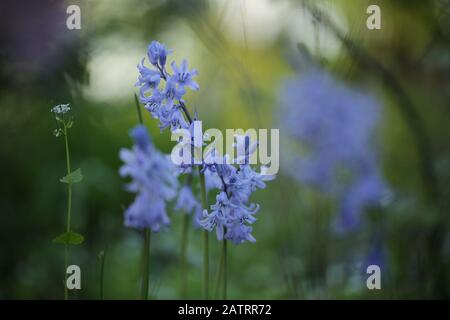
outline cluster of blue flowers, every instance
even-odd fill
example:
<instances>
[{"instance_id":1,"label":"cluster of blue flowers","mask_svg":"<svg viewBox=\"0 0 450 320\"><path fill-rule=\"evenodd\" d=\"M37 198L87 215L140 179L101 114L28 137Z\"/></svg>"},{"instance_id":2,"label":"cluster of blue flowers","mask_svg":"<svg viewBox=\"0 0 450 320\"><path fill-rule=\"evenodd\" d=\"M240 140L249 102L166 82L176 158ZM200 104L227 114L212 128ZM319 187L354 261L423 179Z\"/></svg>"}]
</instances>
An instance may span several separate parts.
<instances>
[{"instance_id":1,"label":"cluster of blue flowers","mask_svg":"<svg viewBox=\"0 0 450 320\"><path fill-rule=\"evenodd\" d=\"M159 126L161 130L169 127L173 130L181 128L188 129L190 126L191 118L185 119L185 115L184 111L186 107L182 98L186 92L186 88L190 88L194 90L198 90L199 86L192 78L199 73L194 69L189 71L187 60L183 60L179 68L174 61L171 65L173 73L171 76L166 69L167 54L171 53L173 50L167 50L166 46L154 40L148 47L148 59L155 69L150 69L144 65L145 57L138 66L138 69L140 74L136 85L140 87L140 100L155 119L159 119ZM160 88L161 80L165 80L165 88Z\"/></svg>"},{"instance_id":2,"label":"cluster of blue flowers","mask_svg":"<svg viewBox=\"0 0 450 320\"><path fill-rule=\"evenodd\" d=\"M209 210L200 211L201 207L190 186L185 186L181 188L176 206L176 209L188 212L195 212L200 226L209 231L216 230L218 240L227 239L239 244L245 241L255 242L255 238L251 235L252 229L251 225L256 221L254 214L258 211L259 206L249 202L250 195L257 189L265 187L264 181L274 177L255 172L247 162L241 160L252 153L257 146L254 142L251 146L248 138L239 137L238 141L247 143L246 155L241 155L233 162L226 156L220 159L226 162L220 161L215 149L199 164L201 173L205 175L207 189L219 188L215 204L211 205ZM199 86L193 79L198 73L195 69L189 70L187 60L183 60L179 67L175 62L171 62L172 75L166 69L167 55L172 52L159 42L153 41L148 48L148 58L153 68L149 68L144 65L145 57L138 66L139 76L136 85L140 87L140 100L155 119L159 119L159 126L161 130L168 128L173 131L181 128L191 130L197 117L191 117L183 99L186 89L198 90ZM194 163L184 164L180 171L185 173L194 174ZM199 211L202 217L197 217ZM231 164L236 162L236 166Z\"/></svg>"},{"instance_id":3,"label":"cluster of blue flowers","mask_svg":"<svg viewBox=\"0 0 450 320\"><path fill-rule=\"evenodd\" d=\"M132 181L126 186L126 190L137 194L135 200L125 212L125 226L138 229L149 228L155 233L166 227L171 223L166 211L166 202L173 199L177 196L178 182L176 171L171 162L170 157L159 152L153 145L145 127L140 125L131 130L130 134L134 142L133 150L125 149L120 150L120 157L124 164L120 169L119 172L122 177L131 177Z\"/></svg>"},{"instance_id":4,"label":"cluster of blue flowers","mask_svg":"<svg viewBox=\"0 0 450 320\"><path fill-rule=\"evenodd\" d=\"M200 224L208 231L216 230L218 240L226 239L231 241L236 244L240 244L246 241L255 242L255 238L251 235L252 229L251 225L257 220L254 216L259 210L259 205L249 202L251 194L258 189L265 188L265 181L272 180L274 176L264 174L264 166L261 170L261 173L255 172L248 162L249 157L256 150L257 142L251 143L249 136L236 136L236 145L238 152L236 159L230 161L229 156L225 154L224 159L218 159L219 156L215 149L210 149L205 159L204 170L208 173L207 177L212 180L210 185L217 185L217 179L221 182L215 204L210 207L210 214L205 210ZM230 164L235 162L237 166Z\"/></svg>"},{"instance_id":5,"label":"cluster of blue flowers","mask_svg":"<svg viewBox=\"0 0 450 320\"><path fill-rule=\"evenodd\" d=\"M387 190L379 170L373 138L379 118L379 106L373 98L365 94L357 92L337 83L327 72L316 70L289 80L282 87L280 106L282 110L282 123L288 135L296 141L301 143L301 154L290 158L289 168L296 178L302 183L318 188L323 192L336 198L340 207L337 227L342 231L352 230L360 225L360 214L365 207L379 204Z\"/></svg>"}]
</instances>

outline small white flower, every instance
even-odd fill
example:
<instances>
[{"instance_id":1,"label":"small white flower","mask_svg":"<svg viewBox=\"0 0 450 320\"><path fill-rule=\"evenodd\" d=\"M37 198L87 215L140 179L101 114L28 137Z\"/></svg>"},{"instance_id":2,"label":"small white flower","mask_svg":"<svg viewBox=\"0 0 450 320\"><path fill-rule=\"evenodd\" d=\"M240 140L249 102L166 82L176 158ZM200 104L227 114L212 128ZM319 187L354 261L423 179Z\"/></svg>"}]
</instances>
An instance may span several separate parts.
<instances>
[{"instance_id":1,"label":"small white flower","mask_svg":"<svg viewBox=\"0 0 450 320\"><path fill-rule=\"evenodd\" d=\"M56 106L51 109L51 112L55 113L57 115L62 115L70 111L71 110L70 105L71 104L61 104Z\"/></svg>"}]
</instances>

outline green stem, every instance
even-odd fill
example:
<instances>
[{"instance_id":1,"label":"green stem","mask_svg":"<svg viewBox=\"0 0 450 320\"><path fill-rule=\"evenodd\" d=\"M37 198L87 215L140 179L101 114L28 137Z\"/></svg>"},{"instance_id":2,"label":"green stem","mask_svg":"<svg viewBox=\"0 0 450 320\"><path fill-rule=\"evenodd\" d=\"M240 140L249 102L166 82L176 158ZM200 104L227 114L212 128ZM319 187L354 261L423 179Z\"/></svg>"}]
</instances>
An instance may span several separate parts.
<instances>
[{"instance_id":1,"label":"green stem","mask_svg":"<svg viewBox=\"0 0 450 320\"><path fill-rule=\"evenodd\" d=\"M203 286L203 293L204 299L208 299L209 279L209 252L208 235L208 231L204 230L203 233L203 245L204 249L203 256L204 281ZM200 167L198 167L200 180L200 185L202 205L203 209L208 209L207 196L206 192L205 179L204 175L201 171Z\"/></svg>"},{"instance_id":2,"label":"green stem","mask_svg":"<svg viewBox=\"0 0 450 320\"><path fill-rule=\"evenodd\" d=\"M67 300L68 300L68 296L67 281L67 277L68 259L68 245L66 242L65 246L64 263L65 267L64 272L64 284L63 282L64 288L64 299Z\"/></svg>"},{"instance_id":3,"label":"green stem","mask_svg":"<svg viewBox=\"0 0 450 320\"><path fill-rule=\"evenodd\" d=\"M142 273L141 296L141 300L148 300L149 282L149 256L151 236L151 230L147 228L144 232L144 240L142 256ZM138 116L139 123L143 126L143 119L139 102L138 98L136 94L134 94L135 103Z\"/></svg>"},{"instance_id":4,"label":"green stem","mask_svg":"<svg viewBox=\"0 0 450 320\"><path fill-rule=\"evenodd\" d=\"M182 227L181 250L181 277L182 275L181 284L181 290L180 295L182 299L185 299L187 295L187 271L186 256L188 240L189 220L190 216L188 214L184 214L183 219Z\"/></svg>"},{"instance_id":5,"label":"green stem","mask_svg":"<svg viewBox=\"0 0 450 320\"><path fill-rule=\"evenodd\" d=\"M209 252L208 235L208 231L204 230L203 233L203 239L204 253L203 257L204 277L204 288L203 286L204 299L208 299L209 279Z\"/></svg>"},{"instance_id":6,"label":"green stem","mask_svg":"<svg viewBox=\"0 0 450 320\"><path fill-rule=\"evenodd\" d=\"M148 298L149 284L149 253L150 247L151 233L150 229L146 228L144 232L144 241L142 257L142 277L141 298L143 300L147 300Z\"/></svg>"},{"instance_id":7,"label":"green stem","mask_svg":"<svg viewBox=\"0 0 450 320\"><path fill-rule=\"evenodd\" d=\"M218 269L216 276L216 284L214 296L215 300L219 296L219 292L221 284L221 281L223 277L222 275L223 273L223 250L220 250L220 256L219 260Z\"/></svg>"},{"instance_id":8,"label":"green stem","mask_svg":"<svg viewBox=\"0 0 450 320\"><path fill-rule=\"evenodd\" d=\"M227 240L223 239L223 245L222 247L223 251L222 256L223 254L223 296L223 300L226 300L227 298Z\"/></svg>"},{"instance_id":9,"label":"green stem","mask_svg":"<svg viewBox=\"0 0 450 320\"><path fill-rule=\"evenodd\" d=\"M140 125L141 124L143 124L143 119L138 98L136 94L134 94L135 103L137 110L138 117Z\"/></svg>"},{"instance_id":10,"label":"green stem","mask_svg":"<svg viewBox=\"0 0 450 320\"><path fill-rule=\"evenodd\" d=\"M144 234L144 240L142 256L142 274L141 297L142 300L148 300L149 282L149 255L150 245L151 233L150 229L145 229ZM139 122L142 126L143 122L143 119L139 102L138 98L136 94L134 94L135 103Z\"/></svg>"},{"instance_id":11,"label":"green stem","mask_svg":"<svg viewBox=\"0 0 450 320\"><path fill-rule=\"evenodd\" d=\"M100 299L103 300L104 298L104 273L105 255L105 251L101 251L99 255L100 263Z\"/></svg>"},{"instance_id":12,"label":"green stem","mask_svg":"<svg viewBox=\"0 0 450 320\"><path fill-rule=\"evenodd\" d=\"M72 191L72 185L70 182L67 184L68 190L68 200L67 215L66 232L69 233L71 229L71 213ZM64 261L65 259L64 282L64 297L66 301L68 299L67 278L67 272L69 257L69 245L67 242L65 245L65 256ZM70 158L68 139L68 131L66 126L64 123L65 152L66 154L66 160L67 172L68 176L71 173Z\"/></svg>"}]
</instances>

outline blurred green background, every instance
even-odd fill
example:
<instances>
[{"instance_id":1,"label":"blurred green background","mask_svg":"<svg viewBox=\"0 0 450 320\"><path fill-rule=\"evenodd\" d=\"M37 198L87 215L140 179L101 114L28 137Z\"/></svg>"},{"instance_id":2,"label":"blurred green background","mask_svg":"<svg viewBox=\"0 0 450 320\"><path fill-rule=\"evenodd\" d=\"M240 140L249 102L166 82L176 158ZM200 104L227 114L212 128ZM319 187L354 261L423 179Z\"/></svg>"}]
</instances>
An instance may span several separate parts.
<instances>
[{"instance_id":1,"label":"blurred green background","mask_svg":"<svg viewBox=\"0 0 450 320\"><path fill-rule=\"evenodd\" d=\"M73 229L86 235L84 245L71 247L71 261L82 269L82 290L70 293L72 298L95 299L99 297L99 252L105 249L105 299L135 299L139 297L141 237L137 231L123 228L123 210L134 198L122 189L125 181L118 176L119 148L132 146L127 131L138 122L133 97L137 75L136 67L151 40L159 40L175 51L167 60L187 58L191 66L199 70L200 91L187 93L186 99L202 118L204 127L227 128L277 128L277 97L280 81L296 72L296 59L310 55L308 62L320 65L348 83L354 83L370 89L382 103L383 115L379 146L384 176L395 194L384 208L366 212L367 225L357 232L342 237L331 232L330 221L334 211L323 196L297 184L282 167L277 179L252 197L262 206L253 232L258 242L231 247L229 261L229 297L235 299L392 298L450 298L450 247L449 228L450 170L450 1L438 0L313 1L336 25L314 19L302 1L240 0L128 1L110 0L86 1L7 1L0 3L0 299L59 299L63 297L63 247L50 241L65 227L66 190L59 180L65 173L64 140L53 137L54 121L49 109L56 104L70 103L74 110L75 124L69 135L73 168L82 167L84 181L74 186L73 211ZM169 231L152 237L150 290L154 298L179 298L180 268L181 215L171 211L172 226ZM371 249L375 225L382 226L384 263L381 290L366 290L366 276L360 267ZM201 298L201 241L199 232L190 229L188 297ZM160 135L156 122L145 112L145 122L159 148L169 153L172 145L168 131ZM382 8L382 30L369 31L366 27L366 7L376 3ZM81 7L81 30L67 30L66 9L72 3ZM211 237L211 276L215 276L219 244ZM404 101L392 78L414 109L413 116L403 109Z\"/></svg>"}]
</instances>

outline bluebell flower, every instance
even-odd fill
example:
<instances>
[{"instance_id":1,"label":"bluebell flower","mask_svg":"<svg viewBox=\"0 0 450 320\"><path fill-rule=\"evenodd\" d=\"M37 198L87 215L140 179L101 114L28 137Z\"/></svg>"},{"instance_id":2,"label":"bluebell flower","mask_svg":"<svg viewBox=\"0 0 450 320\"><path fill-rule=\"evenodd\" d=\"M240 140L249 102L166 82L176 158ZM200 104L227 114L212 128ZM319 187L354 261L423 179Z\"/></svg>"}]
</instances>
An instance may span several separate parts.
<instances>
[{"instance_id":1,"label":"bluebell flower","mask_svg":"<svg viewBox=\"0 0 450 320\"><path fill-rule=\"evenodd\" d=\"M157 89L154 89L152 95L147 97L141 93L140 96L140 100L144 105L144 106L151 114L155 119L159 119L161 110L160 111L164 97L161 92Z\"/></svg>"},{"instance_id":2,"label":"bluebell flower","mask_svg":"<svg viewBox=\"0 0 450 320\"><path fill-rule=\"evenodd\" d=\"M251 226L256 220L253 215L259 210L259 205L250 202L250 197L254 190L265 188L265 182L275 177L264 174L264 169L258 174L249 164L249 156L255 152L257 146L257 142L251 142L249 136L236 137L238 153L236 159L229 159L229 155L221 156L214 150L205 156L200 164L196 163L183 164L178 167L178 173L192 173L192 166L201 164L201 171L205 176L207 190L219 189L215 204L211 205L209 210L200 211L198 202L188 187L183 187L180 191L177 204L177 208L186 212L195 212L195 219L201 227L209 231L216 230L218 240L227 239L238 245L246 241L254 242L255 238L251 235L253 229ZM150 61L156 70L147 69L142 62L138 67L140 74L137 84L140 88L140 100L153 117L159 120L159 126L161 130L168 128L172 131L182 128L192 131L198 117L191 118L187 113L183 98L187 87L195 90L199 90L199 85L193 79L198 73L196 69L189 70L187 60L183 60L179 67L175 62L171 63L173 75L169 74L164 67L167 55L172 50L167 50L163 44L153 41L148 48L148 54ZM195 148L203 147L203 138L186 141ZM130 185L137 191L139 183L134 182ZM137 174L133 178L139 182L144 179ZM133 171L129 168L123 171ZM163 80L166 85L161 86ZM136 208L133 212L139 212ZM159 72L159 77L155 74Z\"/></svg>"},{"instance_id":3,"label":"bluebell flower","mask_svg":"<svg viewBox=\"0 0 450 320\"><path fill-rule=\"evenodd\" d=\"M140 74L137 81L136 86L140 86L140 92L141 96L142 96L150 90L154 88L157 88L160 82L161 78L160 72L150 69L145 66L144 65L144 57L141 62L137 67Z\"/></svg>"},{"instance_id":4,"label":"bluebell flower","mask_svg":"<svg viewBox=\"0 0 450 320\"><path fill-rule=\"evenodd\" d=\"M163 228L169 225L170 221L166 212L166 202L172 200L177 194L178 183L176 169L170 160L169 156L161 154L153 145L147 131L144 126L140 125L131 130L130 134L135 144L132 150L124 149L120 150L120 157L124 164L120 169L119 172L122 177L131 177L131 182L126 185L126 190L137 194L135 201L132 204L125 212L125 225L129 227L138 228L150 228L153 232L157 232Z\"/></svg>"},{"instance_id":5,"label":"bluebell flower","mask_svg":"<svg viewBox=\"0 0 450 320\"><path fill-rule=\"evenodd\" d=\"M232 196L231 197L225 192L223 191L218 194L215 205L211 205L211 214L204 210L204 217L199 224L209 231L216 230L217 238L219 240L227 239L236 244L240 244L246 241L254 242L257 240L251 235L252 229L251 224L253 224L256 220L253 215L259 210L259 206L254 204L249 207L247 207L236 198Z\"/></svg>"},{"instance_id":6,"label":"bluebell flower","mask_svg":"<svg viewBox=\"0 0 450 320\"><path fill-rule=\"evenodd\" d=\"M178 108L173 108L173 110L170 119L170 123L171 131L182 128L184 129L188 129L190 126L186 120L185 119L180 109L181 108L176 107Z\"/></svg>"},{"instance_id":7,"label":"bluebell flower","mask_svg":"<svg viewBox=\"0 0 450 320\"><path fill-rule=\"evenodd\" d=\"M229 211L231 210L231 204L226 193L222 191L217 195L215 204L211 206L211 213L208 213L206 209L203 212L203 218L200 222L200 225L206 230L210 232L216 229L217 239L219 240L223 240L224 232L224 228L226 224L226 220L229 215Z\"/></svg>"},{"instance_id":8,"label":"bluebell flower","mask_svg":"<svg viewBox=\"0 0 450 320\"><path fill-rule=\"evenodd\" d=\"M163 91L162 92L162 96L163 94L165 100L165 104L168 109L172 108L173 105L176 100L181 100L186 91L183 87L178 87L176 81L171 78L169 78L166 83L166 85Z\"/></svg>"},{"instance_id":9,"label":"bluebell flower","mask_svg":"<svg viewBox=\"0 0 450 320\"><path fill-rule=\"evenodd\" d=\"M164 67L166 63L167 55L171 53L172 51L171 49L167 50L164 44L162 44L157 41L152 41L150 45L148 47L147 53L151 63L155 66L159 64L162 67Z\"/></svg>"},{"instance_id":10,"label":"bluebell flower","mask_svg":"<svg viewBox=\"0 0 450 320\"><path fill-rule=\"evenodd\" d=\"M205 166L205 175L213 187L219 187L221 190L216 199L216 203L210 207L210 214L206 209L204 213L204 217L199 224L209 231L216 230L218 240L226 239L231 241L235 244L240 244L246 241L255 242L256 240L251 233L253 229L251 226L257 219L253 216L259 211L259 205L254 203L249 203L251 194L258 189L265 188L265 181L272 180L274 176L266 175L264 168L259 174L247 163L236 166L229 164L234 162L226 155L222 157L211 148L206 155L208 160ZM257 149L254 147L257 143L250 143L248 136L240 141L247 141L246 156L250 156ZM238 153L235 160L242 156Z\"/></svg>"},{"instance_id":11,"label":"bluebell flower","mask_svg":"<svg viewBox=\"0 0 450 320\"><path fill-rule=\"evenodd\" d=\"M172 50L167 50L164 45L154 40L148 47L148 54L150 61L155 68L153 70L144 66L144 58L138 66L139 73L140 75L136 84L140 89L140 100L155 119L160 121L159 126L161 130L169 128L173 131L180 128L188 128L189 124L180 108L185 104L182 99L186 91L185 86L196 90L200 87L192 78L199 73L194 69L189 71L187 60L183 60L182 64L178 68L175 62L171 62L174 73L171 77L164 68L167 56ZM161 80L165 80L165 86L160 86Z\"/></svg>"},{"instance_id":12,"label":"bluebell flower","mask_svg":"<svg viewBox=\"0 0 450 320\"><path fill-rule=\"evenodd\" d=\"M239 219L235 219L232 223L228 225L227 232L225 236L226 239L231 241L235 244L240 244L246 241L252 242L252 243L256 242L256 240L252 235L251 233L253 229L252 227L246 224L242 221Z\"/></svg>"},{"instance_id":13,"label":"bluebell flower","mask_svg":"<svg viewBox=\"0 0 450 320\"><path fill-rule=\"evenodd\" d=\"M300 150L289 157L289 174L303 184L315 187L338 201L339 208L338 227L344 230L351 230L357 227L360 221L360 214L365 207L379 203L387 188L379 171L374 140L376 127L380 116L379 106L375 99L368 95L351 89L336 82L327 72L316 70L310 73L289 80L284 83L280 96L281 120L286 132L289 137Z\"/></svg>"},{"instance_id":14,"label":"bluebell flower","mask_svg":"<svg viewBox=\"0 0 450 320\"><path fill-rule=\"evenodd\" d=\"M199 89L199 85L192 78L198 74L197 70L193 68L190 72L188 68L188 63L186 59L184 59L181 64L180 67L177 67L176 63L172 62L171 66L173 71L173 74L171 78L182 88L187 87L189 87L194 90L198 90Z\"/></svg>"},{"instance_id":15,"label":"bluebell flower","mask_svg":"<svg viewBox=\"0 0 450 320\"><path fill-rule=\"evenodd\" d=\"M222 183L219 176L214 172L212 172L209 170L205 170L204 174L205 176L205 182L207 191L209 191L215 189L219 189L222 187Z\"/></svg>"},{"instance_id":16,"label":"bluebell flower","mask_svg":"<svg viewBox=\"0 0 450 320\"><path fill-rule=\"evenodd\" d=\"M187 129L189 126L181 113L180 109L178 108L173 108L169 109L164 104L159 111L158 118L160 122L159 127L161 131L169 127L170 127L172 131L176 129L181 128Z\"/></svg>"}]
</instances>

